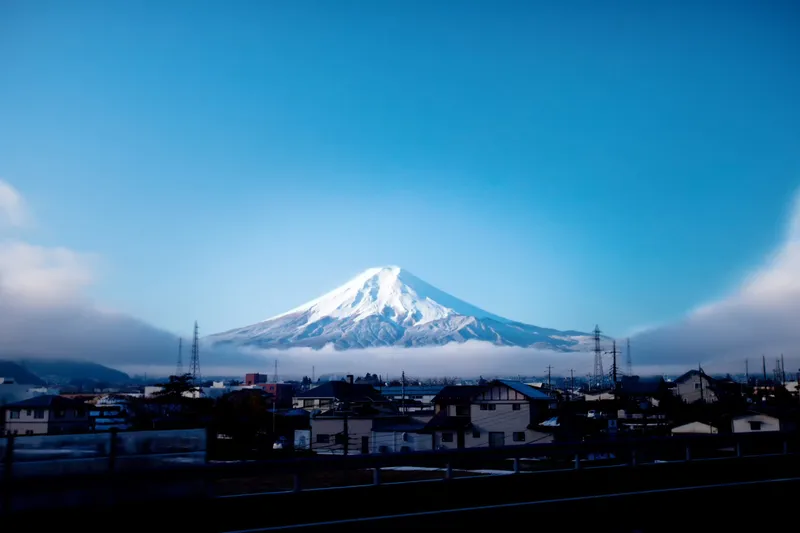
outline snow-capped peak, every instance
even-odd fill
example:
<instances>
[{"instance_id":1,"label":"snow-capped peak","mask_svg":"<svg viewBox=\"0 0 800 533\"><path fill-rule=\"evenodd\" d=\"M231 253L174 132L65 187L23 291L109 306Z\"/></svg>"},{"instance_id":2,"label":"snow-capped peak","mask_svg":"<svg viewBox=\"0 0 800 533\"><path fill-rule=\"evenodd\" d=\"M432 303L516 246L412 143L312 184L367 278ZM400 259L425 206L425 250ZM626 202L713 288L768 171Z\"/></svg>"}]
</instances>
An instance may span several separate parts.
<instances>
[{"instance_id":1,"label":"snow-capped peak","mask_svg":"<svg viewBox=\"0 0 800 533\"><path fill-rule=\"evenodd\" d=\"M287 316L302 313L307 315L307 324L311 324L324 318L343 319L350 319L357 322L374 315L380 315L396 323L405 326L420 325L457 315L473 316L479 318L491 318L505 323L505 319L482 310L449 295L435 288L398 266L386 266L368 269L338 288L320 297L279 315L272 317L268 321Z\"/></svg>"}]
</instances>

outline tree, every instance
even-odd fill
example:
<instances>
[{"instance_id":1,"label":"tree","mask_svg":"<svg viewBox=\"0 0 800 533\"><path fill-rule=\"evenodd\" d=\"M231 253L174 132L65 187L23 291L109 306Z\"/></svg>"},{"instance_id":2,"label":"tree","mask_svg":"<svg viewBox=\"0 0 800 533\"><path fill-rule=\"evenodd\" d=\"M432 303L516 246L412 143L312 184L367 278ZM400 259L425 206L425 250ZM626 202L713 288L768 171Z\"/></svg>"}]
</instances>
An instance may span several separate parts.
<instances>
[{"instance_id":1,"label":"tree","mask_svg":"<svg viewBox=\"0 0 800 533\"><path fill-rule=\"evenodd\" d=\"M165 383L156 384L163 389L154 394L154 396L161 397L170 397L181 398L187 393L198 391L198 388L194 386L192 375L188 373L186 373L179 376L173 375L169 376L169 381Z\"/></svg>"},{"instance_id":2,"label":"tree","mask_svg":"<svg viewBox=\"0 0 800 533\"><path fill-rule=\"evenodd\" d=\"M307 387L308 387L312 384L312 380L307 376L304 376L302 379L301 384L304 388Z\"/></svg>"}]
</instances>

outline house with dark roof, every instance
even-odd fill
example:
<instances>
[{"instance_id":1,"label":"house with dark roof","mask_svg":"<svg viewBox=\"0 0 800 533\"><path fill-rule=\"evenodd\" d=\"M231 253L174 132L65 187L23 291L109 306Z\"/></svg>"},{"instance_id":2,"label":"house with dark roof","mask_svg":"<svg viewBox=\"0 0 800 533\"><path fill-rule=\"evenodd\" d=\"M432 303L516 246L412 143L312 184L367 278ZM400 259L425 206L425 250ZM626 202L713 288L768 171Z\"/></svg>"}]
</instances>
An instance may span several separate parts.
<instances>
[{"instance_id":1,"label":"house with dark roof","mask_svg":"<svg viewBox=\"0 0 800 533\"><path fill-rule=\"evenodd\" d=\"M371 384L357 384L350 381L330 381L295 395L292 401L294 409L304 409L311 412L318 410L323 412L340 410L345 407L351 411L358 411L381 410L389 407L391 402L377 391Z\"/></svg>"},{"instance_id":2,"label":"house with dark roof","mask_svg":"<svg viewBox=\"0 0 800 533\"><path fill-rule=\"evenodd\" d=\"M5 433L13 435L36 435L78 433L88 432L90 427L88 412L88 407L84 402L55 395L44 395L27 399L4 406L5 414Z\"/></svg>"},{"instance_id":3,"label":"house with dark roof","mask_svg":"<svg viewBox=\"0 0 800 533\"><path fill-rule=\"evenodd\" d=\"M330 381L301 393L293 398L294 407L311 412L311 449L317 453L344 454L373 453L373 420L382 417L395 417L399 414L391 401L383 396L369 384L357 383L352 382L352 376L348 376L348 381Z\"/></svg>"},{"instance_id":4,"label":"house with dark roof","mask_svg":"<svg viewBox=\"0 0 800 533\"><path fill-rule=\"evenodd\" d=\"M426 428L434 435L433 445L437 449L481 447L494 447L552 441L552 433L540 431L539 423L551 417L550 406L553 400L548 394L523 383L510 380L494 380L478 386L446 386L434 400L437 412Z\"/></svg>"}]
</instances>

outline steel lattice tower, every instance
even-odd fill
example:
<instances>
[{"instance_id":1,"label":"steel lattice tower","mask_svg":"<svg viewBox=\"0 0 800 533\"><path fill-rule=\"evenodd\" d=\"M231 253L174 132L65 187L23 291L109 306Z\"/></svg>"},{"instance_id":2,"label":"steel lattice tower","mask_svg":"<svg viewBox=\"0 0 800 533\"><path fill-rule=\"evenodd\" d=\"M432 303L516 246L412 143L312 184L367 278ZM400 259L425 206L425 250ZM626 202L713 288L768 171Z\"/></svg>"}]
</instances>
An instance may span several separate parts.
<instances>
[{"instance_id":1,"label":"steel lattice tower","mask_svg":"<svg viewBox=\"0 0 800 533\"><path fill-rule=\"evenodd\" d=\"M199 331L197 321L195 321L194 328L193 340L191 358L190 368L192 379L195 383L201 379L199 357L199 337L198 333Z\"/></svg>"},{"instance_id":2,"label":"steel lattice tower","mask_svg":"<svg viewBox=\"0 0 800 533\"><path fill-rule=\"evenodd\" d=\"M594 331L594 336L595 346L594 350L595 354L594 367L594 385L597 387L602 388L604 384L604 375L602 357L601 339L600 336L601 331L598 324Z\"/></svg>"}]
</instances>

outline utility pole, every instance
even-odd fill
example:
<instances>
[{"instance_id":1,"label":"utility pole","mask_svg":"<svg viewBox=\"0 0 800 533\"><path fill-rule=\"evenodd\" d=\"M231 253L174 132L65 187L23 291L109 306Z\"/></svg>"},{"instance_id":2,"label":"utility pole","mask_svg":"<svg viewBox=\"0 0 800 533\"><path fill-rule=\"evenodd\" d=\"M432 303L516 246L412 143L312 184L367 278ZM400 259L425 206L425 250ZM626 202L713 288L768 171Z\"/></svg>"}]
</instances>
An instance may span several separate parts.
<instances>
[{"instance_id":1,"label":"utility pole","mask_svg":"<svg viewBox=\"0 0 800 533\"><path fill-rule=\"evenodd\" d=\"M762 354L762 367L763 379L763 383L766 384L767 380L766 366L765 359L765 355Z\"/></svg>"},{"instance_id":2,"label":"utility pole","mask_svg":"<svg viewBox=\"0 0 800 533\"><path fill-rule=\"evenodd\" d=\"M630 344L630 340L628 337L627 341L626 352L626 371L629 377L633 375L632 364L632 357Z\"/></svg>"},{"instance_id":3,"label":"utility pole","mask_svg":"<svg viewBox=\"0 0 800 533\"><path fill-rule=\"evenodd\" d=\"M273 379L274 383L278 383L278 361L277 358L274 362L274 372Z\"/></svg>"},{"instance_id":4,"label":"utility pole","mask_svg":"<svg viewBox=\"0 0 800 533\"><path fill-rule=\"evenodd\" d=\"M405 389L406 381L404 369L401 374L401 412L405 415L407 411L406 406L406 398Z\"/></svg>"},{"instance_id":5,"label":"utility pole","mask_svg":"<svg viewBox=\"0 0 800 533\"><path fill-rule=\"evenodd\" d=\"M594 366L594 373L595 387L602 389L604 382L604 376L602 360L601 336L600 338L601 331L598 324L593 331L595 344L594 351L595 355Z\"/></svg>"},{"instance_id":6,"label":"utility pole","mask_svg":"<svg viewBox=\"0 0 800 533\"><path fill-rule=\"evenodd\" d=\"M787 384L786 383L786 378L784 360L784 355L782 354L781 353L780 360L781 380L783 385Z\"/></svg>"},{"instance_id":7,"label":"utility pole","mask_svg":"<svg viewBox=\"0 0 800 533\"><path fill-rule=\"evenodd\" d=\"M179 338L178 356L177 360L176 371L176 376L180 376L183 375L182 349L182 338Z\"/></svg>"},{"instance_id":8,"label":"utility pole","mask_svg":"<svg viewBox=\"0 0 800 533\"><path fill-rule=\"evenodd\" d=\"M745 362L746 381L746 385L749 385L749 359L746 359Z\"/></svg>"},{"instance_id":9,"label":"utility pole","mask_svg":"<svg viewBox=\"0 0 800 533\"><path fill-rule=\"evenodd\" d=\"M552 369L551 365L549 365L547 366L548 376L548 389L551 389L551 369Z\"/></svg>"},{"instance_id":10,"label":"utility pole","mask_svg":"<svg viewBox=\"0 0 800 533\"><path fill-rule=\"evenodd\" d=\"M703 372L700 363L698 363L698 367L700 391L700 401L703 402L704 400L703 379Z\"/></svg>"},{"instance_id":11,"label":"utility pole","mask_svg":"<svg viewBox=\"0 0 800 533\"><path fill-rule=\"evenodd\" d=\"M612 387L616 387L617 379L617 354L621 352L616 351L616 342L615 339L612 343L612 350L604 353L612 355L612 366L611 370L612 382Z\"/></svg>"},{"instance_id":12,"label":"utility pole","mask_svg":"<svg viewBox=\"0 0 800 533\"><path fill-rule=\"evenodd\" d=\"M197 321L195 321L193 339L191 361L191 372L193 384L196 388L201 378L199 356L199 331Z\"/></svg>"},{"instance_id":13,"label":"utility pole","mask_svg":"<svg viewBox=\"0 0 800 533\"><path fill-rule=\"evenodd\" d=\"M574 369L570 369L570 395L574 393Z\"/></svg>"}]
</instances>

